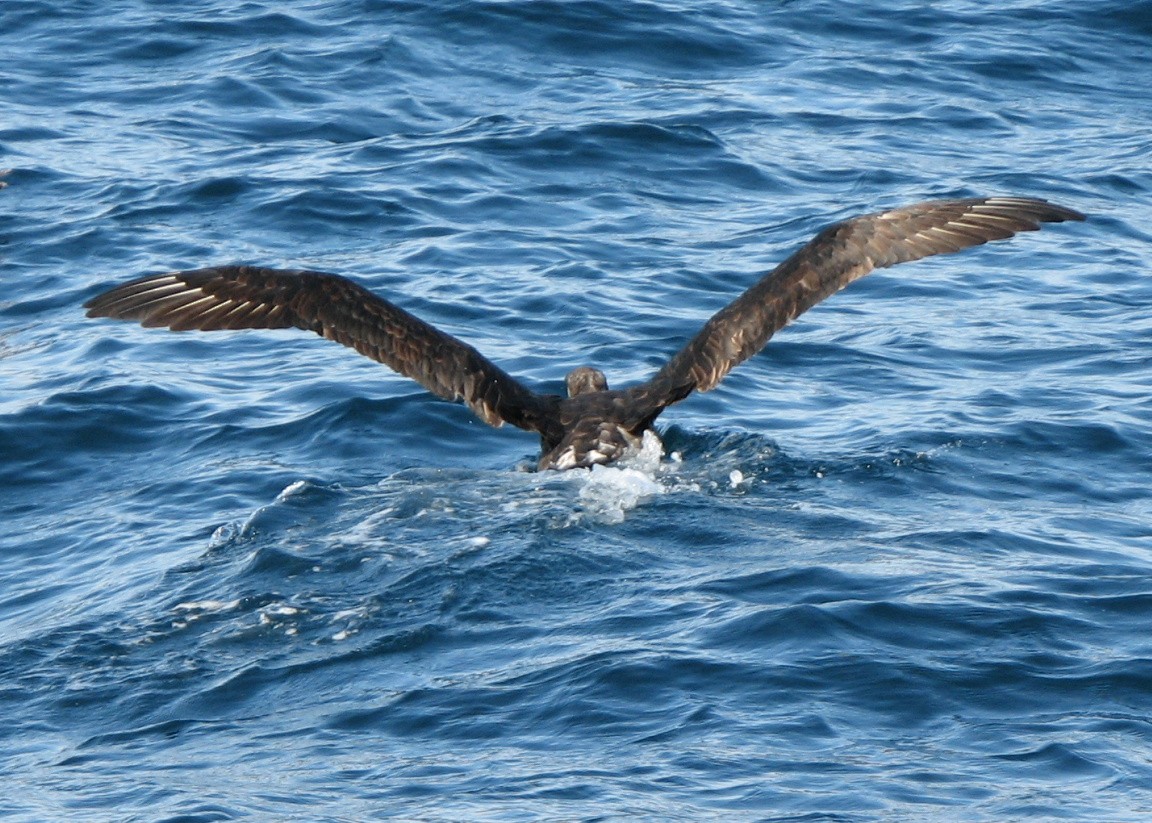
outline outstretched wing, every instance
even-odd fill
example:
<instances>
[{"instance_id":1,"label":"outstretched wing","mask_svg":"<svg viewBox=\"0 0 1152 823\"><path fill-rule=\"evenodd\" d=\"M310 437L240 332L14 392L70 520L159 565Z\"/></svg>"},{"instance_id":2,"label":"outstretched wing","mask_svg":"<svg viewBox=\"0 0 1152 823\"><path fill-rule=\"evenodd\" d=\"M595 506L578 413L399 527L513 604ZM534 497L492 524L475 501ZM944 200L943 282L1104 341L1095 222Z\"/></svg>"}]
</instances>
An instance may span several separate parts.
<instances>
[{"instance_id":1,"label":"outstretched wing","mask_svg":"<svg viewBox=\"0 0 1152 823\"><path fill-rule=\"evenodd\" d=\"M811 241L706 322L705 327L648 382L633 389L638 398L658 409L682 399L695 390L711 390L731 369L762 349L775 332L810 308L875 269L939 254L948 253L1039 228L1041 223L1085 219L1078 212L1037 199L1008 197L992 197L924 202L899 209L857 217L833 225L818 233Z\"/></svg>"},{"instance_id":2,"label":"outstretched wing","mask_svg":"<svg viewBox=\"0 0 1152 823\"><path fill-rule=\"evenodd\" d=\"M290 271L244 266L228 266L142 277L102 293L85 304L88 316L135 320L147 327L167 327L173 330L200 330L302 328L341 343L413 379L441 398L464 401L483 421L498 427L505 422L537 432L547 427L554 396L537 395L481 355L476 349L437 329L343 277L313 271Z\"/></svg>"}]
</instances>

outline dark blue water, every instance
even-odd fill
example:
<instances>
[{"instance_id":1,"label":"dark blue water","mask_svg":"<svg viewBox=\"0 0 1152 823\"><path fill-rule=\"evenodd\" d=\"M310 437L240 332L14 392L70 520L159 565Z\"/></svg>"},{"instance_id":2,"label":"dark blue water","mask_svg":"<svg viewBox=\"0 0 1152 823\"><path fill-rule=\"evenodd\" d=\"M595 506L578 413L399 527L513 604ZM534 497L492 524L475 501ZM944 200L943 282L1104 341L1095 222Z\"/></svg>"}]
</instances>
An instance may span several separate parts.
<instances>
[{"instance_id":1,"label":"dark blue water","mask_svg":"<svg viewBox=\"0 0 1152 823\"><path fill-rule=\"evenodd\" d=\"M802 820L1142 820L1152 814L1152 190L1152 4L1145 2L886 3L378 0L274 3L3 0L0 12L0 206L0 815L12 820L717 819ZM663 417L661 464L566 475L528 473L536 439L512 428L496 430L376 364L303 332L176 334L83 317L83 300L135 274L237 261L344 272L462 338L530 383L555 391L570 366L595 363L617 384L646 378L710 315L828 221L929 196L1038 195L1089 213L1090 220L874 275L805 316L712 392L680 404Z\"/></svg>"}]
</instances>

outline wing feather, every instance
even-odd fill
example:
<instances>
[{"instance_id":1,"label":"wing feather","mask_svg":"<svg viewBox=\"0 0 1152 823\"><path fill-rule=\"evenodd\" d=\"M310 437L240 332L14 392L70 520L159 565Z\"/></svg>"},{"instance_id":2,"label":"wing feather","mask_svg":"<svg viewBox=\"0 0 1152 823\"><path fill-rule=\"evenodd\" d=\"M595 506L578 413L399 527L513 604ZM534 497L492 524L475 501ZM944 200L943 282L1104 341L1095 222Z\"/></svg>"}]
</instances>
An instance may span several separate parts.
<instances>
[{"instance_id":1,"label":"wing feather","mask_svg":"<svg viewBox=\"0 0 1152 823\"><path fill-rule=\"evenodd\" d=\"M465 402L483 421L498 427L505 422L537 432L548 428L556 397L536 394L481 355L476 349L441 331L342 276L310 271L289 271L247 266L229 266L146 276L116 287L86 302L88 316L135 320L147 327L166 327L176 330L266 329L301 328L349 347L421 383L428 390L445 399Z\"/></svg>"}]
</instances>

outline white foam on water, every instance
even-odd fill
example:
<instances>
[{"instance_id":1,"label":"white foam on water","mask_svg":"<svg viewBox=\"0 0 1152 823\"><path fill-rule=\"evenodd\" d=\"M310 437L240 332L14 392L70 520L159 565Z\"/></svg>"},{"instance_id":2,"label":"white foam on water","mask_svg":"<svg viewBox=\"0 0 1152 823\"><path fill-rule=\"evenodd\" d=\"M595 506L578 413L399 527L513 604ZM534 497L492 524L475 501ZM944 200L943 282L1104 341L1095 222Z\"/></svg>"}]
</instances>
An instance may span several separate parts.
<instances>
[{"instance_id":1,"label":"white foam on water","mask_svg":"<svg viewBox=\"0 0 1152 823\"><path fill-rule=\"evenodd\" d=\"M363 607L357 607L359 608L347 609L336 612L329 617L330 622L334 622L356 618L364 618L367 610Z\"/></svg>"},{"instance_id":2,"label":"white foam on water","mask_svg":"<svg viewBox=\"0 0 1152 823\"><path fill-rule=\"evenodd\" d=\"M240 600L223 601L206 599L207 600L180 602L173 607L173 611L182 613L181 617L174 620L172 624L174 628L181 629L185 628L191 623L209 614L217 614L234 610L240 606Z\"/></svg>"},{"instance_id":3,"label":"white foam on water","mask_svg":"<svg viewBox=\"0 0 1152 823\"><path fill-rule=\"evenodd\" d=\"M302 610L298 608L284 604L278 604L265 607L262 612L271 616L291 616L300 614Z\"/></svg>"},{"instance_id":4,"label":"white foam on water","mask_svg":"<svg viewBox=\"0 0 1152 823\"><path fill-rule=\"evenodd\" d=\"M305 490L309 485L308 481L304 480L298 480L291 483L280 492L276 499L279 502L290 498L299 494Z\"/></svg>"},{"instance_id":5,"label":"white foam on water","mask_svg":"<svg viewBox=\"0 0 1152 823\"><path fill-rule=\"evenodd\" d=\"M188 612L190 619L209 613L218 613L235 609L241 604L239 600L224 601L205 599L207 600L180 602L174 606L174 610Z\"/></svg>"}]
</instances>

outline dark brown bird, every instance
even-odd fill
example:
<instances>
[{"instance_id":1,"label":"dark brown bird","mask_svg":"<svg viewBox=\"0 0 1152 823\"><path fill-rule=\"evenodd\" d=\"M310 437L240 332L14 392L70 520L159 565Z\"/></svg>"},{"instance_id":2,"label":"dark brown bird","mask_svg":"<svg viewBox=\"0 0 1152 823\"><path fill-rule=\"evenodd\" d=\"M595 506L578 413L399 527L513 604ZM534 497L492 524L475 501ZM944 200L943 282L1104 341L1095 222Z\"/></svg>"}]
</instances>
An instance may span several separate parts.
<instances>
[{"instance_id":1,"label":"dark brown bird","mask_svg":"<svg viewBox=\"0 0 1152 823\"><path fill-rule=\"evenodd\" d=\"M1079 212L1037 199L1008 197L932 201L851 219L830 226L706 322L705 326L645 384L611 391L601 370L580 366L567 376L567 397L533 392L465 343L433 327L344 277L312 271L289 271L247 266L230 266L147 276L112 289L85 303L89 316L136 320L148 327L207 330L293 327L312 331L349 347L415 380L441 398L463 402L485 422L497 427L506 422L541 435L540 469L570 469L614 462L637 444L664 409L694 392L711 390L731 369L762 349L775 332L816 304L874 269L962 249L1038 229L1042 223L1085 219Z\"/></svg>"}]
</instances>

